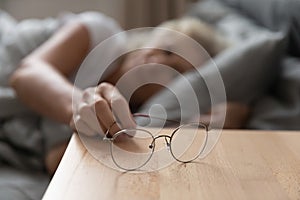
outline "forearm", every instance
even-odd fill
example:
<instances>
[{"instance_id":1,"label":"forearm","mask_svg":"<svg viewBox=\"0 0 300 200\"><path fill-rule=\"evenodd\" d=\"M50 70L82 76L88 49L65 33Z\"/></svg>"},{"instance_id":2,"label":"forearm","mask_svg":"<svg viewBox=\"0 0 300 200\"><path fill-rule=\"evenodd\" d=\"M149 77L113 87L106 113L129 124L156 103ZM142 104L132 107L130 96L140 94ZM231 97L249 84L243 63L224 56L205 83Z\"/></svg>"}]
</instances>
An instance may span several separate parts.
<instances>
[{"instance_id":1,"label":"forearm","mask_svg":"<svg viewBox=\"0 0 300 200\"><path fill-rule=\"evenodd\" d=\"M49 64L41 60L37 59L29 60L22 63L19 69L12 75L10 80L12 86L15 90L19 98L27 105L35 111L43 115L51 118L57 121L62 122L68 124L72 117L72 102L73 90L74 86L63 76L54 68ZM76 95L81 94L80 90L75 89Z\"/></svg>"},{"instance_id":2,"label":"forearm","mask_svg":"<svg viewBox=\"0 0 300 200\"><path fill-rule=\"evenodd\" d=\"M52 37L46 42L23 60L19 67L10 78L10 82L20 99L26 104L38 113L51 118L57 121L68 124L70 122L72 115L72 100L73 86L66 78L76 71L87 54L89 47L89 41L90 41L88 32L84 25L75 22L67 24L62 28ZM76 93L80 93L80 91L75 89Z\"/></svg>"}]
</instances>

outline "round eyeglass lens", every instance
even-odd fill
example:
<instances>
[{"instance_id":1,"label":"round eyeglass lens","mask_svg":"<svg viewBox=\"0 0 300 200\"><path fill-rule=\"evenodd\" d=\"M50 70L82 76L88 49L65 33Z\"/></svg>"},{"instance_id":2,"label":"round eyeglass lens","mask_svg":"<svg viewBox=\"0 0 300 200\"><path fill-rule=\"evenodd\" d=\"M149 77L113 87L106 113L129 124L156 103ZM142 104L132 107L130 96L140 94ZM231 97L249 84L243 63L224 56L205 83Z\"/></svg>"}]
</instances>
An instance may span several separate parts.
<instances>
[{"instance_id":1,"label":"round eyeglass lens","mask_svg":"<svg viewBox=\"0 0 300 200\"><path fill-rule=\"evenodd\" d=\"M151 157L154 150L154 146L152 147L150 146L153 140L153 137L151 133L145 130L139 129L124 129L115 134L113 138L115 138L111 144L111 153L113 160L118 167L125 170L133 170L138 169L145 165Z\"/></svg>"},{"instance_id":2,"label":"round eyeglass lens","mask_svg":"<svg viewBox=\"0 0 300 200\"><path fill-rule=\"evenodd\" d=\"M170 142L170 149L172 154L175 159L181 162L189 162L195 160L200 155L206 144L207 138L207 132L205 127L200 124L196 123L192 123L192 124L183 125L174 132L172 138Z\"/></svg>"}]
</instances>

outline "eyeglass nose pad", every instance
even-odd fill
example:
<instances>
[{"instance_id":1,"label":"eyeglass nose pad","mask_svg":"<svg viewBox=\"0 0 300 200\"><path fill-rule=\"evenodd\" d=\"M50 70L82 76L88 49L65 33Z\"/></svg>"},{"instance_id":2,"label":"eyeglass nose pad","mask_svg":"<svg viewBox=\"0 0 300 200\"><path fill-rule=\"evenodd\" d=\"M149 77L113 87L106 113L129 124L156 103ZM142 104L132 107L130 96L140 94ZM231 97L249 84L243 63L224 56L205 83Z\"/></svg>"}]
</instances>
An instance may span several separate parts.
<instances>
[{"instance_id":1,"label":"eyeglass nose pad","mask_svg":"<svg viewBox=\"0 0 300 200\"><path fill-rule=\"evenodd\" d=\"M165 137L166 146L168 151L170 151L170 143L167 139L167 137Z\"/></svg>"},{"instance_id":2,"label":"eyeglass nose pad","mask_svg":"<svg viewBox=\"0 0 300 200\"><path fill-rule=\"evenodd\" d=\"M167 149L169 152L170 150L170 143L168 142L166 143Z\"/></svg>"}]
</instances>

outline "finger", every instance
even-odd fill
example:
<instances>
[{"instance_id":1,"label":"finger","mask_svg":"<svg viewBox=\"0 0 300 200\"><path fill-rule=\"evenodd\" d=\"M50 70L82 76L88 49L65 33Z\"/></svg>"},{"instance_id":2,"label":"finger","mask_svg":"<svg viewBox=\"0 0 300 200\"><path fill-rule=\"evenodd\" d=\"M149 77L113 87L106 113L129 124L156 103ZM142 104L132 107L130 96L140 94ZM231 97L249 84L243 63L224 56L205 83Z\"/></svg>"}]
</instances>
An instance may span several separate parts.
<instances>
[{"instance_id":1,"label":"finger","mask_svg":"<svg viewBox=\"0 0 300 200\"><path fill-rule=\"evenodd\" d=\"M92 129L83 121L79 115L78 115L74 117L74 126L75 130L79 133L81 133L88 136L96 136L97 134L97 132Z\"/></svg>"},{"instance_id":2,"label":"finger","mask_svg":"<svg viewBox=\"0 0 300 200\"><path fill-rule=\"evenodd\" d=\"M110 135L112 135L121 130L117 124L109 105L107 101L103 98L99 96L97 100L95 102L95 106L94 106L97 117L103 127L107 130L109 130Z\"/></svg>"},{"instance_id":3,"label":"finger","mask_svg":"<svg viewBox=\"0 0 300 200\"><path fill-rule=\"evenodd\" d=\"M82 120L92 129L96 132L103 134L103 130L100 125L96 114L94 111L93 107L89 106L88 104L82 103L82 104L79 109L79 111L78 113Z\"/></svg>"},{"instance_id":4,"label":"finger","mask_svg":"<svg viewBox=\"0 0 300 200\"><path fill-rule=\"evenodd\" d=\"M88 104L92 104L96 101L95 100L99 94L97 93L97 89L96 87L93 87L85 89L82 95L82 101L87 103Z\"/></svg>"},{"instance_id":5,"label":"finger","mask_svg":"<svg viewBox=\"0 0 300 200\"><path fill-rule=\"evenodd\" d=\"M112 112L109 106L101 96L98 92L97 87L93 87L91 88L87 88L84 92L82 96L82 100L88 104L88 106L83 106L82 110L85 114L86 117L83 117L83 119L92 119L91 121L89 120L85 120L87 124L93 127L93 129L99 130L99 126L104 131L104 135L109 128L110 130L110 134L112 135L121 129L115 124L115 120L112 114Z\"/></svg>"},{"instance_id":6,"label":"finger","mask_svg":"<svg viewBox=\"0 0 300 200\"><path fill-rule=\"evenodd\" d=\"M100 84L98 88L101 95L108 103L113 113L120 122L123 129L124 128L134 128L136 125L132 117L131 111L130 111L128 103L118 90L113 86L109 84Z\"/></svg>"}]
</instances>

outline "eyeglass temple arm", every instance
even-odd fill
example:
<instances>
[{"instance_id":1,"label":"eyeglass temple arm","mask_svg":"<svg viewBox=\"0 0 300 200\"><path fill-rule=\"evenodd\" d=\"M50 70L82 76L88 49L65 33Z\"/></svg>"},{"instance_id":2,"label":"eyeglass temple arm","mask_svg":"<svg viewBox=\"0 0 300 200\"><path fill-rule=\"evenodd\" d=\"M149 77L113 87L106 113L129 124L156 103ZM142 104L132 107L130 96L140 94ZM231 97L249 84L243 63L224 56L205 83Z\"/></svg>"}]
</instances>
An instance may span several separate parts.
<instances>
[{"instance_id":1,"label":"eyeglass temple arm","mask_svg":"<svg viewBox=\"0 0 300 200\"><path fill-rule=\"evenodd\" d=\"M180 124L180 122L176 120L166 119L155 116L151 116L147 114L139 113L134 113L133 116L136 117L134 116L139 117L144 117L156 119L163 120L170 122L176 123ZM208 125L204 124L206 123L198 122L194 122L197 123L202 126L205 127L206 131L209 131L210 130Z\"/></svg>"},{"instance_id":2,"label":"eyeglass temple arm","mask_svg":"<svg viewBox=\"0 0 300 200\"><path fill-rule=\"evenodd\" d=\"M180 122L176 120L166 119L159 117L155 116L151 116L147 114L139 113L135 113L134 112L133 117L140 117L151 118L155 119L164 120L170 122L176 123L180 123Z\"/></svg>"}]
</instances>

